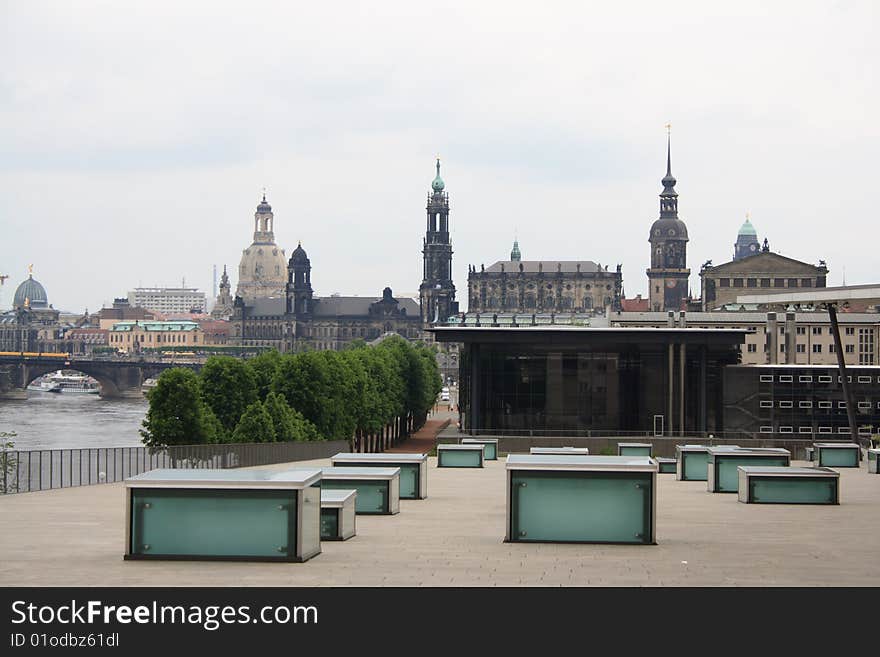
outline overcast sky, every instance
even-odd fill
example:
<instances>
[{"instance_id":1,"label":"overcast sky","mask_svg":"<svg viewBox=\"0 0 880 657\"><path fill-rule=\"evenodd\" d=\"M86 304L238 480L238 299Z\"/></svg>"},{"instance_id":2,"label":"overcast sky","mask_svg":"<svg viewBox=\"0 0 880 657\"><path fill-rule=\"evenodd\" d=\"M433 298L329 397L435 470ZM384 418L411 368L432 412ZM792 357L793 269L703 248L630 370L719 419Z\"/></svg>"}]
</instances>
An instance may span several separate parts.
<instances>
[{"instance_id":1,"label":"overcast sky","mask_svg":"<svg viewBox=\"0 0 880 657\"><path fill-rule=\"evenodd\" d=\"M388 285L397 293L416 292L421 281L425 202L439 152L450 198L455 285L465 309L467 266L507 259L516 233L524 259L592 260L622 267L627 297L647 292L648 231L659 212L660 181L665 171L665 122L672 121L672 165L678 184L680 217L688 224L691 288L699 295L699 267L704 261L727 262L746 212L772 250L807 262L828 261L830 284L876 282L878 182L880 171L878 2L494 2L485 1L255 2L56 2L0 0L0 273L11 276L0 292L0 306L7 308L30 263L56 309L94 311L137 286L195 286L212 294L212 265L229 265L234 287L241 251L252 242L253 215L264 186L275 213L275 237L288 256L300 240L310 256L315 293L377 295Z\"/></svg>"}]
</instances>

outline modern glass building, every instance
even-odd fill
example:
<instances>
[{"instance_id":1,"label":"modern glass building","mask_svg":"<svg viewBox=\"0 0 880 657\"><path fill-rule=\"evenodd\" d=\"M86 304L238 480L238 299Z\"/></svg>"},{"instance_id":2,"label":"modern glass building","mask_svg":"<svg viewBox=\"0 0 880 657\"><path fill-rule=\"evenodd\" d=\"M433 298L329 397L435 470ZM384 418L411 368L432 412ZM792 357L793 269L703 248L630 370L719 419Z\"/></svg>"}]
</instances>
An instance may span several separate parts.
<instances>
[{"instance_id":1,"label":"modern glass building","mask_svg":"<svg viewBox=\"0 0 880 657\"><path fill-rule=\"evenodd\" d=\"M524 327L449 326L430 329L438 342L461 343L459 402L464 430L473 435L554 432L614 432L647 431L659 435L680 435L684 432L723 432L723 366L738 363L738 346L744 342L747 331L733 329L665 328L599 328L547 325Z\"/></svg>"}]
</instances>

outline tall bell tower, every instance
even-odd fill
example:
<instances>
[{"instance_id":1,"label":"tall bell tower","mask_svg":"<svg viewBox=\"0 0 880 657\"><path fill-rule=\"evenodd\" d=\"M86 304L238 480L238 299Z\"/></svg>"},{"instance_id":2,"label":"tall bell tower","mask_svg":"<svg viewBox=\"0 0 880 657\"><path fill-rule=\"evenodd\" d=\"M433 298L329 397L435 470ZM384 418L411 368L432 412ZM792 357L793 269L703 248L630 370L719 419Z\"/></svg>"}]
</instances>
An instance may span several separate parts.
<instances>
[{"instance_id":1,"label":"tall bell tower","mask_svg":"<svg viewBox=\"0 0 880 657\"><path fill-rule=\"evenodd\" d=\"M450 315L457 313L458 305L455 301L455 287L452 281L452 252L449 230L449 199L444 182L440 175L440 160L438 156L436 163L436 176L432 182L427 204L427 229L423 244L423 281L420 287L420 299L421 319L423 326L445 322Z\"/></svg>"},{"instance_id":2,"label":"tall bell tower","mask_svg":"<svg viewBox=\"0 0 880 657\"><path fill-rule=\"evenodd\" d=\"M689 239L686 225L679 219L677 208L678 195L675 189L676 181L671 172L671 147L670 132L671 126L667 123L667 171L661 182L664 188L660 195L660 217L653 223L649 236L651 248L651 265L647 272L649 287L649 302L651 311L681 310L688 296L688 286L690 271L687 267L686 246Z\"/></svg>"}]
</instances>

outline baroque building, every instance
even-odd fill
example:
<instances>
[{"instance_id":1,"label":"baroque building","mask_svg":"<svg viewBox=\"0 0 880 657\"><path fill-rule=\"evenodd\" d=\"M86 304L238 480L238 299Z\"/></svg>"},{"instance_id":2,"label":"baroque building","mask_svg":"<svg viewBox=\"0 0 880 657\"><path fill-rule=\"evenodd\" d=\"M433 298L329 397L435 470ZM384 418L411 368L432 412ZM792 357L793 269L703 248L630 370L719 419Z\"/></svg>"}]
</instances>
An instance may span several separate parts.
<instances>
[{"instance_id":1,"label":"baroque building","mask_svg":"<svg viewBox=\"0 0 880 657\"><path fill-rule=\"evenodd\" d=\"M734 248L734 259L714 267L709 260L700 268L701 288L701 310L732 309L737 302L737 296L755 292L759 289L802 288L825 288L828 270L824 259L815 265L790 258L770 251L769 241L765 238L760 248L756 231L748 217L738 232Z\"/></svg>"},{"instance_id":2,"label":"baroque building","mask_svg":"<svg viewBox=\"0 0 880 657\"><path fill-rule=\"evenodd\" d=\"M662 180L663 190L660 195L660 216L651 227L649 238L651 249L651 265L647 272L649 288L649 303L652 311L679 310L688 298L688 282L691 270L687 268L687 250L688 234L686 225L678 216L678 195L675 190L676 180L671 172L671 147L669 133L667 139L667 171Z\"/></svg>"},{"instance_id":3,"label":"baroque building","mask_svg":"<svg viewBox=\"0 0 880 657\"><path fill-rule=\"evenodd\" d=\"M287 263L284 250L276 246L274 234L274 215L264 193L255 213L253 243L243 251L239 267L238 285L235 295L247 299L253 299L284 296L287 279Z\"/></svg>"},{"instance_id":4,"label":"baroque building","mask_svg":"<svg viewBox=\"0 0 880 657\"><path fill-rule=\"evenodd\" d=\"M513 258L519 255L519 245L515 242L511 260L497 262L487 268L481 264L479 272L475 266L469 267L468 280L468 313L577 313L601 311L608 305L614 310L619 310L623 287L621 265L609 272L608 268L592 261L526 261Z\"/></svg>"}]
</instances>

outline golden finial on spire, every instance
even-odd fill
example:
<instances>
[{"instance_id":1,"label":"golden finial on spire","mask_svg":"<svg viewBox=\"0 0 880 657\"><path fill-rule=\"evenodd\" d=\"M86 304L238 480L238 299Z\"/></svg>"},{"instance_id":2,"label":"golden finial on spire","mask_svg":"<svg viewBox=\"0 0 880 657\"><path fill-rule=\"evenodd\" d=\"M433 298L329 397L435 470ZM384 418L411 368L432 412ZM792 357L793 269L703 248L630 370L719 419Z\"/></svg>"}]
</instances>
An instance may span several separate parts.
<instances>
[{"instance_id":1,"label":"golden finial on spire","mask_svg":"<svg viewBox=\"0 0 880 657\"><path fill-rule=\"evenodd\" d=\"M667 121L664 126L667 132L667 134L670 134L671 132L671 122Z\"/></svg>"},{"instance_id":2,"label":"golden finial on spire","mask_svg":"<svg viewBox=\"0 0 880 657\"><path fill-rule=\"evenodd\" d=\"M29 264L28 267L28 271L29 275L32 275L33 271L33 264Z\"/></svg>"}]
</instances>

